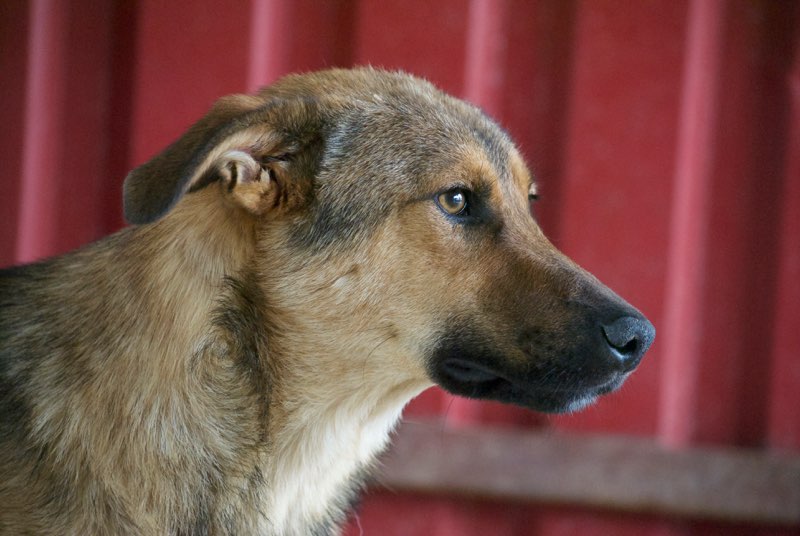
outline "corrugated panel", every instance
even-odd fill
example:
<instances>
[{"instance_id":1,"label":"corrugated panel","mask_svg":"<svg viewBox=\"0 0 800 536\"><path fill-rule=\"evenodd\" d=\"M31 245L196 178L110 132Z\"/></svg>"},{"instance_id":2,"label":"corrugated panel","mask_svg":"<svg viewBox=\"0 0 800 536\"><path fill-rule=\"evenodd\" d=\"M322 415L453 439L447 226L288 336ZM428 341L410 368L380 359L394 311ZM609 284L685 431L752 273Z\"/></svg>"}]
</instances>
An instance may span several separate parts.
<instances>
[{"instance_id":1,"label":"corrugated panel","mask_svg":"<svg viewBox=\"0 0 800 536\"><path fill-rule=\"evenodd\" d=\"M288 72L365 63L411 71L481 105L509 128L538 176L544 193L538 218L558 246L648 314L660 331L653 350L624 390L575 417L546 418L505 406L456 400L438 390L428 391L409 407L410 419L443 418L442 431L496 423L522 430L550 428L581 434L617 434L650 437L679 452L700 445L751 447L756 455L778 450L797 456L800 446L800 286L800 10L795 2L698 0L687 2L635 2L551 0L333 1L252 0L250 4L205 0L190 3L104 1L8 0L0 3L0 122L0 157L5 177L0 195L0 263L9 264L65 251L120 227L120 191L125 172L170 142L223 94L252 90ZM350 534L544 534L789 534L797 529L728 524L616 513L612 504L605 510L535 504L375 491L367 497Z\"/></svg>"}]
</instances>

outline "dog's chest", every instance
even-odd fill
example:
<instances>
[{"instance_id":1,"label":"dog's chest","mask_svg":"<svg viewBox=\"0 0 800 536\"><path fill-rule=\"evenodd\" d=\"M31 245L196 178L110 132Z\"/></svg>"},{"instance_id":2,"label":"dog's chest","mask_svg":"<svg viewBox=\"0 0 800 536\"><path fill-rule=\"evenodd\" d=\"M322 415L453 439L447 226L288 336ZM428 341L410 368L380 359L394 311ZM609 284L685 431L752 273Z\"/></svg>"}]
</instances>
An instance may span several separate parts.
<instances>
[{"instance_id":1,"label":"dog's chest","mask_svg":"<svg viewBox=\"0 0 800 536\"><path fill-rule=\"evenodd\" d=\"M266 496L267 526L263 533L279 535L332 534L343 520L350 505L360 490L364 478L376 455L386 447L390 433L399 418L403 407L402 403L377 415L365 416L339 411L321 415L312 426L304 426L285 436L284 441L277 445L275 454L265 475L268 490Z\"/></svg>"}]
</instances>

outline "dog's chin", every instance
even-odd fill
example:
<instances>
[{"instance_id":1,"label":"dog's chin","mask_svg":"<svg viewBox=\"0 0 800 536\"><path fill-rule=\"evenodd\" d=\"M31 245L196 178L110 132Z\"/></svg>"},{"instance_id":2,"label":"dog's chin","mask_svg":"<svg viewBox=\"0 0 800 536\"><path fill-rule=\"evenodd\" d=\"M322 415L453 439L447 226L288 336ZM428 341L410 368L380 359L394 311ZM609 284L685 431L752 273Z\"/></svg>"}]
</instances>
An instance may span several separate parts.
<instances>
[{"instance_id":1,"label":"dog's chin","mask_svg":"<svg viewBox=\"0 0 800 536\"><path fill-rule=\"evenodd\" d=\"M437 364L432 372L433 379L440 386L450 393L468 398L492 400L524 407L546 413L570 413L579 411L594 403L602 395L607 394L619 388L625 380L625 375L613 376L590 386L583 385L579 386L560 385L556 387L547 386L546 382L513 380L512 375L493 370L481 364L461 359L451 358ZM554 378L560 376L554 372Z\"/></svg>"}]
</instances>

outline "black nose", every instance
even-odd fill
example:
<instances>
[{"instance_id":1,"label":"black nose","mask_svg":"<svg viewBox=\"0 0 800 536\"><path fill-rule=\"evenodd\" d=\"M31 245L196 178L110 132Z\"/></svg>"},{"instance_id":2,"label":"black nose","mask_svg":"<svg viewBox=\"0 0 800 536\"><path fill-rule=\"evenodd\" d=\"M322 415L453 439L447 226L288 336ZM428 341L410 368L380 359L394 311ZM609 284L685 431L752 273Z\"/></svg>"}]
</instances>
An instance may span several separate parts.
<instances>
[{"instance_id":1,"label":"black nose","mask_svg":"<svg viewBox=\"0 0 800 536\"><path fill-rule=\"evenodd\" d=\"M617 319L607 325L602 326L604 336L613 356L617 358L626 372L633 370L639 363L655 338L655 329L651 323L645 319L638 317L626 316Z\"/></svg>"}]
</instances>

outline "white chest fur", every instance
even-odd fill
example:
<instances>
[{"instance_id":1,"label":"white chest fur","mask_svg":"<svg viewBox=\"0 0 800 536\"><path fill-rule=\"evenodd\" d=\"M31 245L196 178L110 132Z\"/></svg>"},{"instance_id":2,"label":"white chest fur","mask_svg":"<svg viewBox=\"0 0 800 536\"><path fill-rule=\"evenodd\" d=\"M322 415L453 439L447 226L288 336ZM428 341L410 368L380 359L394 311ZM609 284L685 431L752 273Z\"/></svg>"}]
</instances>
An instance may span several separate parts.
<instances>
[{"instance_id":1,"label":"white chest fur","mask_svg":"<svg viewBox=\"0 0 800 536\"><path fill-rule=\"evenodd\" d=\"M266 533L278 535L304 535L309 533L309 529L336 516L336 509L346 507L354 484L353 479L373 462L375 457L385 448L407 402L430 384L415 381L396 386L383 396L346 397L338 404L319 405L308 403L295 407L291 414L292 418L276 442L269 470L265 475L270 487L268 495L269 528Z\"/></svg>"}]
</instances>

